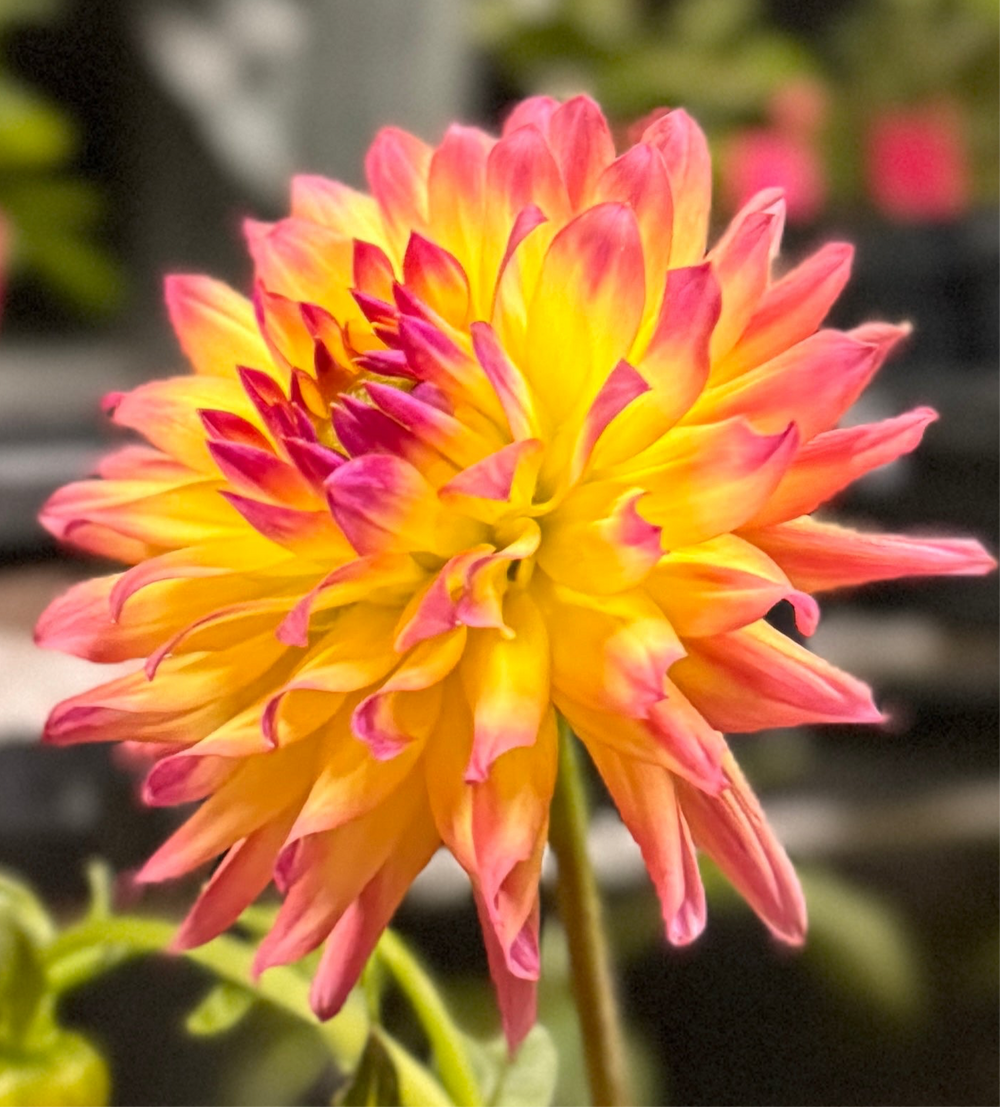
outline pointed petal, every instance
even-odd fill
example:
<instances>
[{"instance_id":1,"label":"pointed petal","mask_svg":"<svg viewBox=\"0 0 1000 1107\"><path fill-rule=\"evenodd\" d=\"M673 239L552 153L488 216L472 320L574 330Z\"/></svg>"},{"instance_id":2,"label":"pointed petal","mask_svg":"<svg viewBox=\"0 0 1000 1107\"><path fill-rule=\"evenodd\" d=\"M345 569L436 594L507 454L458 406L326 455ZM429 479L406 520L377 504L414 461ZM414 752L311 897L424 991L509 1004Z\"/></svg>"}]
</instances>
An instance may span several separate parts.
<instances>
[{"instance_id":1,"label":"pointed petal","mask_svg":"<svg viewBox=\"0 0 1000 1107\"><path fill-rule=\"evenodd\" d=\"M171 943L171 949L177 951L192 949L216 937L235 923L244 910L271 882L273 866L291 822L291 814L287 813L272 820L232 846L202 891Z\"/></svg>"},{"instance_id":2,"label":"pointed petal","mask_svg":"<svg viewBox=\"0 0 1000 1107\"><path fill-rule=\"evenodd\" d=\"M672 774L666 770L624 757L602 743L594 742L588 748L625 824L642 851L643 859L659 897L668 940L675 945L686 945L699 936L706 923L706 903L691 835L677 799Z\"/></svg>"},{"instance_id":3,"label":"pointed petal","mask_svg":"<svg viewBox=\"0 0 1000 1107\"><path fill-rule=\"evenodd\" d=\"M767 363L723 385L707 390L684 419L693 424L723 419L740 414L751 420L757 429L773 433L794 420L804 443L834 426L862 392L897 342L908 334L908 328L884 326L877 333L863 327L847 333L830 330L820 331Z\"/></svg>"},{"instance_id":4,"label":"pointed petal","mask_svg":"<svg viewBox=\"0 0 1000 1107\"><path fill-rule=\"evenodd\" d=\"M771 262L777 253L785 217L785 206L780 190L767 190L750 201L734 220L709 256L722 293L722 310L712 336L712 357L717 360L729 351L745 330L767 286Z\"/></svg>"},{"instance_id":5,"label":"pointed petal","mask_svg":"<svg viewBox=\"0 0 1000 1107\"><path fill-rule=\"evenodd\" d=\"M628 203L635 213L642 243L645 262L645 285L648 292L647 313L655 310L654 296L662 288L670 259L673 210L669 181L662 157L656 148L646 143L638 143L608 165L596 182L594 201L618 201Z\"/></svg>"},{"instance_id":6,"label":"pointed petal","mask_svg":"<svg viewBox=\"0 0 1000 1107\"><path fill-rule=\"evenodd\" d=\"M210 376L235 377L237 365L251 365L266 369L270 368L270 356L257 328L251 303L225 284L208 277L193 275L170 275L165 280L165 296L170 320L185 354L197 373Z\"/></svg>"},{"instance_id":7,"label":"pointed petal","mask_svg":"<svg viewBox=\"0 0 1000 1107\"><path fill-rule=\"evenodd\" d=\"M919 408L912 412L874 424L853 426L821 433L804 446L768 502L747 526L754 528L764 527L808 514L863 475L917 448L927 426L937 419L937 413L929 408Z\"/></svg>"},{"instance_id":8,"label":"pointed petal","mask_svg":"<svg viewBox=\"0 0 1000 1107\"><path fill-rule=\"evenodd\" d=\"M378 132L365 158L365 170L371 192L381 207L388 231L400 252L411 231L425 227L427 216L427 180L432 154L431 148L414 136L397 128L388 127Z\"/></svg>"},{"instance_id":9,"label":"pointed petal","mask_svg":"<svg viewBox=\"0 0 1000 1107\"><path fill-rule=\"evenodd\" d=\"M648 489L648 493L641 501L641 515L661 529L661 545L668 550L701 542L736 529L765 504L796 454L799 439L794 425L775 435L759 435L742 419L732 419L726 422L702 427L684 427L675 430L645 454L634 459L635 468L623 475L628 483ZM598 495L601 485L593 485L593 495ZM643 468L644 460L653 463Z\"/></svg>"},{"instance_id":10,"label":"pointed petal","mask_svg":"<svg viewBox=\"0 0 1000 1107\"><path fill-rule=\"evenodd\" d=\"M719 797L708 796L680 781L677 786L681 809L689 824L695 843L709 854L755 911L779 939L792 945L802 945L807 925L805 903L799 883L789 859L771 831L761 807L731 755L725 765L730 787Z\"/></svg>"},{"instance_id":11,"label":"pointed petal","mask_svg":"<svg viewBox=\"0 0 1000 1107\"><path fill-rule=\"evenodd\" d=\"M712 725L725 732L750 732L771 727L795 726L807 723L879 723L884 718L873 703L870 689L863 683L836 668L763 622L713 637L686 640L687 655L670 670L672 679Z\"/></svg>"},{"instance_id":12,"label":"pointed petal","mask_svg":"<svg viewBox=\"0 0 1000 1107\"><path fill-rule=\"evenodd\" d=\"M456 328L462 328L467 325L471 302L471 289L466 271L456 256L444 248L414 232L410 237L403 260L403 273L406 286L445 321Z\"/></svg>"},{"instance_id":13,"label":"pointed petal","mask_svg":"<svg viewBox=\"0 0 1000 1107\"><path fill-rule=\"evenodd\" d=\"M537 1015L537 981L514 973L509 969L504 953L490 923L481 895L476 894L475 899L485 946L490 974L494 984L509 1055L513 1055L536 1021ZM524 928L523 944L537 948L539 913L536 899L536 907Z\"/></svg>"},{"instance_id":14,"label":"pointed petal","mask_svg":"<svg viewBox=\"0 0 1000 1107\"><path fill-rule=\"evenodd\" d=\"M713 379L718 382L726 381L769 360L804 339L817 330L849 278L854 248L845 243L829 243L783 277L764 292L744 332L732 350L713 369Z\"/></svg>"},{"instance_id":15,"label":"pointed petal","mask_svg":"<svg viewBox=\"0 0 1000 1107\"><path fill-rule=\"evenodd\" d=\"M672 664L685 654L682 644L658 608L640 589L610 597L594 597L557 585L539 591L539 599L550 631L553 685L572 699L600 711L619 713L627 717L644 718L652 704L663 698L664 677Z\"/></svg>"},{"instance_id":16,"label":"pointed petal","mask_svg":"<svg viewBox=\"0 0 1000 1107\"><path fill-rule=\"evenodd\" d=\"M810 591L819 591L911 576L982 575L996 568L997 562L979 542L969 539L947 539L864 533L807 518L802 518L745 533L745 537L773 558L797 587Z\"/></svg>"},{"instance_id":17,"label":"pointed petal","mask_svg":"<svg viewBox=\"0 0 1000 1107\"><path fill-rule=\"evenodd\" d=\"M598 105L589 97L581 95L568 100L557 108L550 117L547 137L557 163L560 167L572 207L578 210L592 203L595 186L601 174L614 158L614 143L607 123Z\"/></svg>"},{"instance_id":18,"label":"pointed petal","mask_svg":"<svg viewBox=\"0 0 1000 1107\"><path fill-rule=\"evenodd\" d=\"M333 928L327 940L310 990L310 1004L320 1020L330 1018L341 1009L381 936L410 885L430 859L439 844L439 838L430 815L415 821L400 842L399 849L390 856Z\"/></svg>"}]
</instances>

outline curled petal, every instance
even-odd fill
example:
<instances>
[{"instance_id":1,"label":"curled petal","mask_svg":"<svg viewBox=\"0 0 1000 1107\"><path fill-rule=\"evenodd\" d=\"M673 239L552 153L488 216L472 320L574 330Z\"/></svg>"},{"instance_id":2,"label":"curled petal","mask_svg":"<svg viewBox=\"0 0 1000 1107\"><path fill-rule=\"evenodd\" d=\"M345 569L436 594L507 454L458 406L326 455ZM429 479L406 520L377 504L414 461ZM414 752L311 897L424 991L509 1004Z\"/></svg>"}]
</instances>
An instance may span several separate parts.
<instances>
[{"instance_id":1,"label":"curled petal","mask_svg":"<svg viewBox=\"0 0 1000 1107\"><path fill-rule=\"evenodd\" d=\"M641 850L645 864L659 896L668 941L676 945L686 945L699 936L706 923L706 904L692 837L677 797L677 791L672 774L666 770L625 757L599 742L592 742L588 749L625 823Z\"/></svg>"},{"instance_id":2,"label":"curled petal","mask_svg":"<svg viewBox=\"0 0 1000 1107\"><path fill-rule=\"evenodd\" d=\"M544 541L539 553L539 564L555 581L573 588L600 595L618 593L633 587L642 581L662 557L661 528L645 519L639 509L646 493L641 489L628 489L591 515L566 510L553 513L544 523Z\"/></svg>"},{"instance_id":3,"label":"curled petal","mask_svg":"<svg viewBox=\"0 0 1000 1107\"><path fill-rule=\"evenodd\" d=\"M703 637L727 632L757 621L781 600L789 600L794 606L799 631L812 634L818 619L818 608L810 596L796 589L777 565L754 545L734 535L722 535L698 545L678 549L662 559L647 580L645 586L681 637Z\"/></svg>"},{"instance_id":4,"label":"curled petal","mask_svg":"<svg viewBox=\"0 0 1000 1107\"><path fill-rule=\"evenodd\" d=\"M665 674L684 653L684 647L656 605L640 590L611 597L594 597L555 585L541 594L543 610L551 630L552 683L573 700L601 711L617 712L631 718L644 718L652 704L663 698Z\"/></svg>"},{"instance_id":5,"label":"curled petal","mask_svg":"<svg viewBox=\"0 0 1000 1107\"><path fill-rule=\"evenodd\" d=\"M436 724L442 701L441 682L459 662L466 645L466 628L458 628L449 634L419 643L375 692L365 698L354 711L351 724L354 735L366 743L377 760L390 760L411 743L426 739Z\"/></svg>"},{"instance_id":6,"label":"curled petal","mask_svg":"<svg viewBox=\"0 0 1000 1107\"><path fill-rule=\"evenodd\" d=\"M684 782L678 782L677 789L681 810L690 827L695 843L709 854L779 940L794 945L802 945L807 927L805 902L794 869L770 828L758 802L731 755L726 760L727 789L718 797L705 795Z\"/></svg>"},{"instance_id":7,"label":"curled petal","mask_svg":"<svg viewBox=\"0 0 1000 1107\"><path fill-rule=\"evenodd\" d=\"M794 458L800 438L794 425L775 435L759 435L739 417L713 425L680 429L635 458L620 478L649 491L641 501L641 516L661 528L661 543L666 550L694 544L733 530L747 521L765 504ZM603 485L595 484L590 495L600 496Z\"/></svg>"},{"instance_id":8,"label":"curled petal","mask_svg":"<svg viewBox=\"0 0 1000 1107\"><path fill-rule=\"evenodd\" d=\"M481 629L471 633L461 669L465 692L473 712L474 733L470 760L465 772L465 781L478 784L486 779L495 760L512 749L534 744L549 702L548 631L533 599L523 590L508 595L504 608L504 620L511 633L503 635L495 629Z\"/></svg>"}]
</instances>

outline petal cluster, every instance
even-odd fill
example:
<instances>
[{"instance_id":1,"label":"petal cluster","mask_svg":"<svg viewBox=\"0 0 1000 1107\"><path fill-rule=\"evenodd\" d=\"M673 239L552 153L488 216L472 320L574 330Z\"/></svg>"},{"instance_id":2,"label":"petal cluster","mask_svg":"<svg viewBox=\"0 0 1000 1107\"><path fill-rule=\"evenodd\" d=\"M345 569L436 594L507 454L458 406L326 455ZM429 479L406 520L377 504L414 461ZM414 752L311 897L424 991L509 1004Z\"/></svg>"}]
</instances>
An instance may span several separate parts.
<instances>
[{"instance_id":1,"label":"petal cluster","mask_svg":"<svg viewBox=\"0 0 1000 1107\"><path fill-rule=\"evenodd\" d=\"M914 448L935 413L923 408L874 425L837 426L906 328L874 323L847 332L817 329L848 276L851 248L834 243L778 278L773 273L785 211L778 192L757 195L707 250L711 173L704 135L682 110L658 116L620 156L597 105L583 98L520 103L499 138L456 125L435 149L395 128L378 134L366 159L368 194L316 176L294 179L290 218L246 227L256 278L251 300L207 277L170 277L166 306L193 373L107 398L111 419L145 438L105 458L96 477L58 491L41 516L55 537L132 567L73 587L41 617L39 641L97 661L140 660L137 671L59 704L46 725L49 742L127 741L151 759L143 793L150 804L203 803L141 870L147 882L177 877L223 855L177 937L186 947L220 933L273 879L284 904L256 959L260 971L325 945L312 994L319 1014L336 1012L411 881L443 842L469 874L508 1036L516 1043L531 1025L538 968L539 875L557 766L556 711L582 740L646 859L672 943L691 942L706 923L696 851L712 856L778 939L801 942L806 912L794 872L721 735L802 723L878 721L868 688L771 627L764 617L785 600L806 636L819 618L813 592L912 574L984 573L994 563L978 544L856 533L810 516L852 480Z\"/></svg>"}]
</instances>

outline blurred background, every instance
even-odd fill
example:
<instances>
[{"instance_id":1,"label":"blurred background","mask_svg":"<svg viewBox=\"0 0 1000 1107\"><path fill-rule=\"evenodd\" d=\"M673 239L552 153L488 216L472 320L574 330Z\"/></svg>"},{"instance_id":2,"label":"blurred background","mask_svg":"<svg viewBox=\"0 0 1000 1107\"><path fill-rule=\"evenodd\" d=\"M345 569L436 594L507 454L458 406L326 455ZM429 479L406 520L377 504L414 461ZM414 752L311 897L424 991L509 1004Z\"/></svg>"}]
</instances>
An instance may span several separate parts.
<instances>
[{"instance_id":1,"label":"blurred background","mask_svg":"<svg viewBox=\"0 0 1000 1107\"><path fill-rule=\"evenodd\" d=\"M55 487L86 472L111 438L99 417L99 396L181 368L161 302L163 272L205 271L245 287L250 271L238 230L242 216L280 216L291 172L318 171L359 185L363 153L376 127L391 120L434 141L453 117L495 128L512 102L526 94L592 92L620 129L661 105L685 105L708 130L716 157L716 222L762 186L788 190L787 260L835 237L856 242L856 273L834 315L837 326L879 317L914 322L915 335L883 371L852 418L861 423L929 402L942 414L917 454L870 476L842 498L840 517L889 529L972 534L997 550L998 174L998 8L992 0L129 0L0 0L0 253L6 255L0 372L0 863L34 883L57 914L68 916L83 902L85 859L100 854L121 872L134 868L170 828L172 814L139 810L131 780L103 747L53 751L36 745L47 708L96 680L86 663L33 650L30 628L51 596L99 568L56 548L34 523L39 504ZM592 849L608 893L623 996L644 1103L994 1104L998 1101L997 586L993 578L882 585L827 600L815 650L874 684L893 721L889 727L785 731L737 740L737 750L807 884L813 930L806 952L789 957L711 875L710 927L692 950L668 949L636 849L605 803L594 820ZM310 1035L264 1013L211 1042L185 1037L181 1018L204 983L189 965L150 961L118 971L74 998L65 1016L101 1044L111 1062L117 1104L328 1102L333 1077ZM471 1028L496 1031L472 906L448 865L432 865L400 918ZM584 1102L559 931L548 926L542 1016L565 1051L556 1102ZM151 908L179 913L191 886L149 898Z\"/></svg>"}]
</instances>

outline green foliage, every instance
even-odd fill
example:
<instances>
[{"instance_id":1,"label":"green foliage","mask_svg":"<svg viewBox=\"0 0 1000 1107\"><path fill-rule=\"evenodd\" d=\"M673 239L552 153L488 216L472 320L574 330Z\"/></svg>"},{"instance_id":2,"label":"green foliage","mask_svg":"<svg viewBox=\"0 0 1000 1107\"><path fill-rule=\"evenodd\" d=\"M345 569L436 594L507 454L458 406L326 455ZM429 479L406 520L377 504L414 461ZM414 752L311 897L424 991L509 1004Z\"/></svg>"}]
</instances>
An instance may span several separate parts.
<instances>
[{"instance_id":1,"label":"green foliage","mask_svg":"<svg viewBox=\"0 0 1000 1107\"><path fill-rule=\"evenodd\" d=\"M514 1059L502 1041L478 1042L460 1030L431 978L397 935L385 932L358 987L335 1018L320 1024L308 1004L315 958L267 971L255 985L250 972L258 938L274 921L275 909L257 905L247 910L237 929L183 955L210 975L213 983L183 1023L189 1034L207 1038L237 1030L254 1012L280 1015L302 1031L269 1041L269 1061L281 1047L308 1071L316 1054L301 1037L310 1034L346 1079L337 1102L345 1104L399 1104L405 1107L513 1107L549 1104L555 1086L556 1051L546 1031L536 1026ZM92 900L84 917L60 931L29 887L11 875L0 873L0 1107L9 1104L104 1104L111 1093L106 1062L85 1038L58 1025L59 998L129 960L165 952L174 935L174 925L164 920L113 913L111 875L104 865L93 864L88 871ZM427 1044L431 1060L425 1065L381 1021L382 999L388 987L397 988L406 1001ZM240 1090L239 1102L249 1102L253 1093L249 1087ZM273 1102L281 1089L274 1087L265 1100Z\"/></svg>"},{"instance_id":2,"label":"green foliage","mask_svg":"<svg viewBox=\"0 0 1000 1107\"><path fill-rule=\"evenodd\" d=\"M3 66L3 38L18 23L51 19L60 5L49 0L3 0L0 4L0 214L11 230L9 266L31 274L69 305L86 313L103 314L116 308L123 289L121 270L100 243L100 227L106 210L97 188L73 176L70 167L81 143L77 128L58 106L15 79Z\"/></svg>"},{"instance_id":3,"label":"green foliage","mask_svg":"<svg viewBox=\"0 0 1000 1107\"><path fill-rule=\"evenodd\" d=\"M765 23L757 0L683 0L665 7L661 14L645 16L639 4L594 4L564 0L550 5L543 21L521 16L510 0L481 0L477 6L480 36L512 77L526 89L564 94L586 88L616 119L634 118L660 104L686 104L695 109L704 125L720 125L761 112L768 97L786 80L814 69L810 56L796 40Z\"/></svg>"},{"instance_id":4,"label":"green foliage","mask_svg":"<svg viewBox=\"0 0 1000 1107\"><path fill-rule=\"evenodd\" d=\"M190 1012L185 1021L185 1028L191 1035L206 1037L227 1032L239 1024L253 1006L254 998L247 990L226 982L222 982L212 987L201 1002Z\"/></svg>"}]
</instances>

